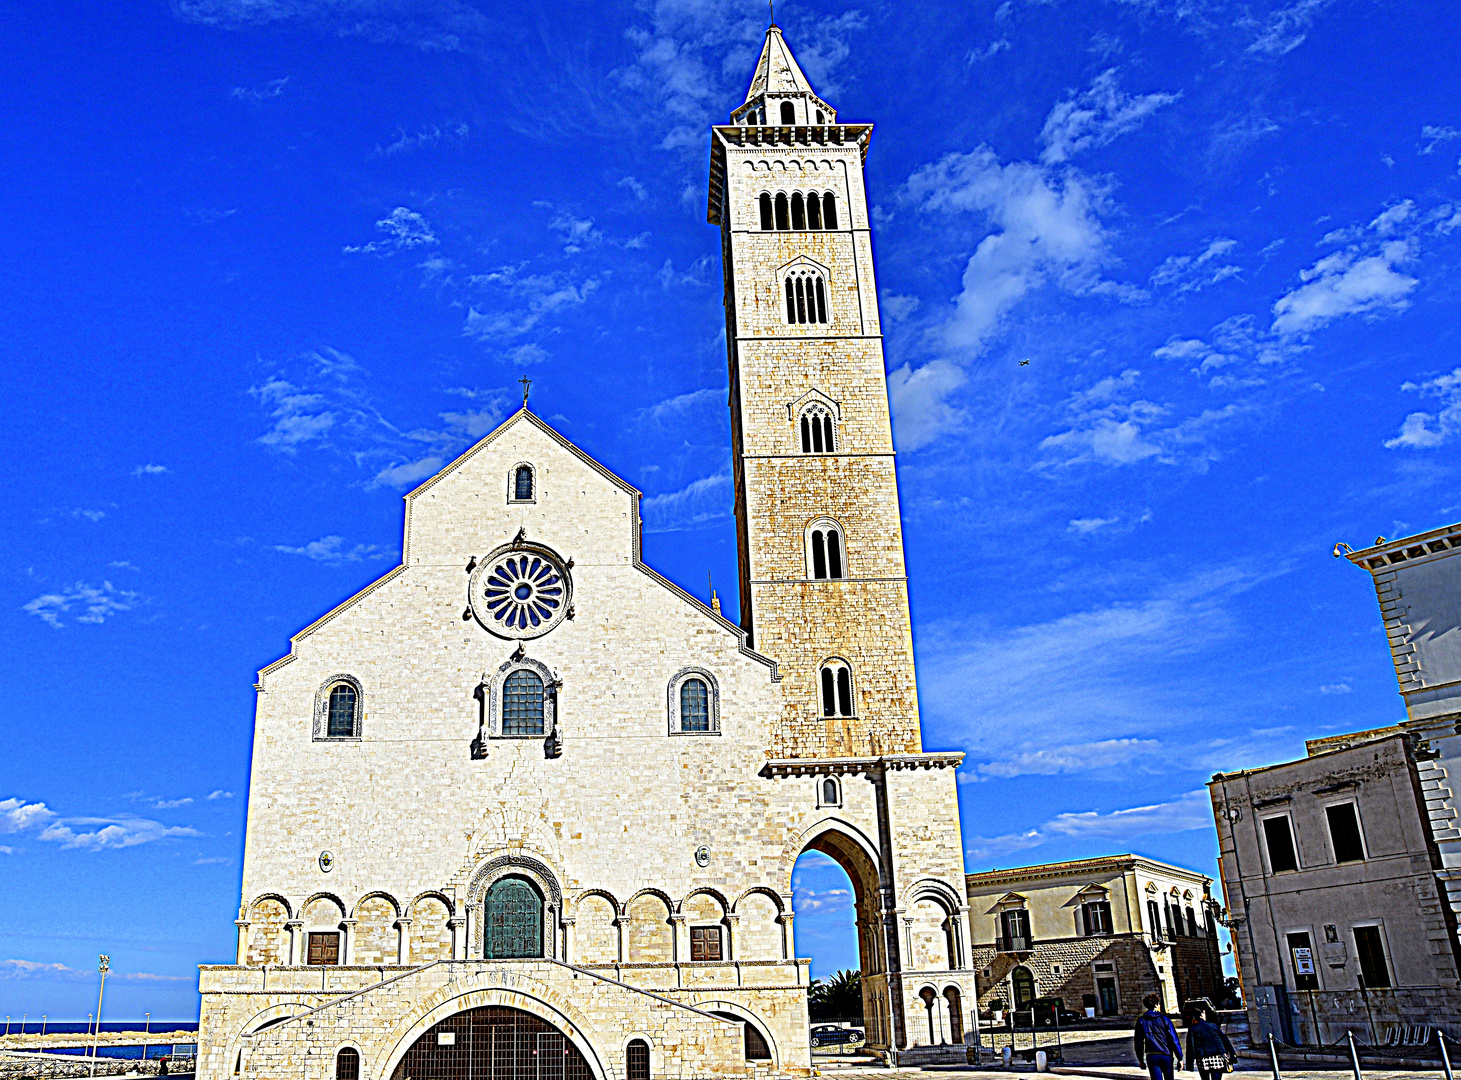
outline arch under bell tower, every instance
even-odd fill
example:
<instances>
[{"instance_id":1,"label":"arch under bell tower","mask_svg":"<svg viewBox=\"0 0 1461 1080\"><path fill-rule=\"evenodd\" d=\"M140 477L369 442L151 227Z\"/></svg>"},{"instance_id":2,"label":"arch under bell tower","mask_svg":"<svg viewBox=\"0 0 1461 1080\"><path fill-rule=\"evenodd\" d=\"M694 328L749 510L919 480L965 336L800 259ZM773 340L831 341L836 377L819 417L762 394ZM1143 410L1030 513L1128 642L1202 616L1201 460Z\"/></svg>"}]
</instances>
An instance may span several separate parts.
<instances>
[{"instance_id":1,"label":"arch under bell tower","mask_svg":"<svg viewBox=\"0 0 1461 1080\"><path fill-rule=\"evenodd\" d=\"M712 127L708 218L721 228L742 623L757 650L780 661L785 706L771 749L774 758L840 758L919 753L921 742L899 505L863 165L873 125L840 123L835 108L816 95L774 23L769 28L746 98L724 125Z\"/></svg>"}]
</instances>

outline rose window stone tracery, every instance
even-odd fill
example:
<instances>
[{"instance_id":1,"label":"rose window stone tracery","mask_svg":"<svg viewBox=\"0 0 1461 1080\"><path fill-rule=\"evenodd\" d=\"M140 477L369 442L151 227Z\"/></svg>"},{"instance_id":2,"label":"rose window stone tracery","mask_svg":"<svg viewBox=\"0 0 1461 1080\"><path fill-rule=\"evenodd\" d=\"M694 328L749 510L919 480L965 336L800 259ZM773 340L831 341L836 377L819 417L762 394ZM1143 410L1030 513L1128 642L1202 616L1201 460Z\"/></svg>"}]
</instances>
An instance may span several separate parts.
<instances>
[{"instance_id":1,"label":"rose window stone tracery","mask_svg":"<svg viewBox=\"0 0 1461 1080\"><path fill-rule=\"evenodd\" d=\"M556 556L540 547L519 547L495 553L478 566L472 576L470 602L471 610L479 622L493 634L512 639L536 638L551 630L566 616L571 605L571 584L566 570Z\"/></svg>"}]
</instances>

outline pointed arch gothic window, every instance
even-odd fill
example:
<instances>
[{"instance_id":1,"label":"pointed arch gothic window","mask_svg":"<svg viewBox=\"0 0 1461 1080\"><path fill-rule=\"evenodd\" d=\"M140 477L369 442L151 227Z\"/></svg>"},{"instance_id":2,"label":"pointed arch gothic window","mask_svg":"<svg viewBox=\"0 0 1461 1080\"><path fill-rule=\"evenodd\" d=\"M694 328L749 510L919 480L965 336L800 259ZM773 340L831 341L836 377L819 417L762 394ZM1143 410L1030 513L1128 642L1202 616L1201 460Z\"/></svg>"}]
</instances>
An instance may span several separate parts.
<instances>
[{"instance_id":1,"label":"pointed arch gothic window","mask_svg":"<svg viewBox=\"0 0 1461 1080\"><path fill-rule=\"evenodd\" d=\"M806 269L798 269L791 272L784 280L788 324L824 324L828 322L825 284L820 274Z\"/></svg>"},{"instance_id":2,"label":"pointed arch gothic window","mask_svg":"<svg viewBox=\"0 0 1461 1080\"><path fill-rule=\"evenodd\" d=\"M835 444L833 422L830 411L822 404L812 404L802 414L800 420L801 449L803 453L835 453Z\"/></svg>"},{"instance_id":3,"label":"pointed arch gothic window","mask_svg":"<svg viewBox=\"0 0 1461 1080\"><path fill-rule=\"evenodd\" d=\"M777 230L784 231L790 229L788 201L785 193L778 193L775 198L775 222Z\"/></svg>"},{"instance_id":4,"label":"pointed arch gothic window","mask_svg":"<svg viewBox=\"0 0 1461 1080\"><path fill-rule=\"evenodd\" d=\"M825 192L821 199L823 227L828 230L836 230L838 225L835 196L832 192Z\"/></svg>"},{"instance_id":5,"label":"pointed arch gothic window","mask_svg":"<svg viewBox=\"0 0 1461 1080\"><path fill-rule=\"evenodd\" d=\"M793 125L795 122L795 112L793 104L788 101L783 101L780 106L781 120L781 125Z\"/></svg>"},{"instance_id":6,"label":"pointed arch gothic window","mask_svg":"<svg viewBox=\"0 0 1461 1080\"><path fill-rule=\"evenodd\" d=\"M850 668L846 661L839 659L824 662L820 671L820 682L822 711L823 717L851 717L855 715Z\"/></svg>"},{"instance_id":7,"label":"pointed arch gothic window","mask_svg":"<svg viewBox=\"0 0 1461 1080\"><path fill-rule=\"evenodd\" d=\"M771 194L762 192L758 199L760 227L762 231L771 231L775 229Z\"/></svg>"},{"instance_id":8,"label":"pointed arch gothic window","mask_svg":"<svg viewBox=\"0 0 1461 1080\"><path fill-rule=\"evenodd\" d=\"M845 578L841 527L828 520L823 519L813 523L809 530L808 541L811 578L815 580L837 580Z\"/></svg>"}]
</instances>

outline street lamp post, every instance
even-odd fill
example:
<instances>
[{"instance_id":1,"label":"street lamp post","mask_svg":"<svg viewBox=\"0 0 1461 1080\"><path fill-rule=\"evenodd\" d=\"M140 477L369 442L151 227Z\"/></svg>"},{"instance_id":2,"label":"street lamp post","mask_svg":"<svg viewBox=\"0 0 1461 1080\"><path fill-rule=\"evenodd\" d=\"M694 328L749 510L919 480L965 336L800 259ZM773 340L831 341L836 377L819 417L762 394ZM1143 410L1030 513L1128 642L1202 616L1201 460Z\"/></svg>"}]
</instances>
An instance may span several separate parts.
<instances>
[{"instance_id":1,"label":"street lamp post","mask_svg":"<svg viewBox=\"0 0 1461 1080\"><path fill-rule=\"evenodd\" d=\"M99 971L101 978L95 1024L93 1031L92 1058L90 1073L91 1078L95 1076L95 1061L101 1018L102 1003L106 976L109 970L109 956L102 954L99 958Z\"/></svg>"},{"instance_id":2,"label":"street lamp post","mask_svg":"<svg viewBox=\"0 0 1461 1080\"><path fill-rule=\"evenodd\" d=\"M147 1052L150 1033L150 1011L146 1015L146 1019L142 1059L145 1061L147 1057Z\"/></svg>"}]
</instances>

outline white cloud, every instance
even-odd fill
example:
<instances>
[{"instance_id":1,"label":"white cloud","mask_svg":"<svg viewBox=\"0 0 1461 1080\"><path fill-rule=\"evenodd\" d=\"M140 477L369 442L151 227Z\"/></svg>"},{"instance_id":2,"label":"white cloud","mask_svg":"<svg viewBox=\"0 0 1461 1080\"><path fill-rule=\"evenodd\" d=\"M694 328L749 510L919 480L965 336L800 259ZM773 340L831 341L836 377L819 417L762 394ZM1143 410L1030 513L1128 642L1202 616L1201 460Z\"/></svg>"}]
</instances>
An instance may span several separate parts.
<instances>
[{"instance_id":1,"label":"white cloud","mask_svg":"<svg viewBox=\"0 0 1461 1080\"><path fill-rule=\"evenodd\" d=\"M974 48L965 55L965 62L970 65L990 59L1002 52L1011 49L1011 43L1005 37L991 42L985 49Z\"/></svg>"},{"instance_id":2,"label":"white cloud","mask_svg":"<svg viewBox=\"0 0 1461 1080\"><path fill-rule=\"evenodd\" d=\"M0 980L15 980L26 979L77 982L93 982L96 977L95 971L79 971L59 962L39 962L16 959L0 960ZM108 978L123 981L142 981L191 982L194 976L172 976L141 972L128 972L112 971Z\"/></svg>"},{"instance_id":3,"label":"white cloud","mask_svg":"<svg viewBox=\"0 0 1461 1080\"><path fill-rule=\"evenodd\" d=\"M258 104L267 99L281 96L290 77L286 76L266 82L259 87L249 88L238 86L232 87L231 96L236 99Z\"/></svg>"},{"instance_id":4,"label":"white cloud","mask_svg":"<svg viewBox=\"0 0 1461 1080\"><path fill-rule=\"evenodd\" d=\"M346 253L387 253L438 244L438 240L426 219L420 214L405 207L396 207L389 216L376 222L376 228L387 235L382 239L360 246L347 246L342 249Z\"/></svg>"},{"instance_id":5,"label":"white cloud","mask_svg":"<svg viewBox=\"0 0 1461 1080\"><path fill-rule=\"evenodd\" d=\"M728 388L703 388L664 399L637 413L637 419L658 424L667 423L678 423L686 416L703 410L724 407L728 394Z\"/></svg>"},{"instance_id":6,"label":"white cloud","mask_svg":"<svg viewBox=\"0 0 1461 1080\"><path fill-rule=\"evenodd\" d=\"M1069 522L1068 531L1074 532L1083 535L1089 534L1111 525L1115 524L1121 520L1117 517L1103 518L1094 517L1090 518L1073 519Z\"/></svg>"},{"instance_id":7,"label":"white cloud","mask_svg":"<svg viewBox=\"0 0 1461 1080\"><path fill-rule=\"evenodd\" d=\"M170 471L166 466L157 464L144 464L136 467L133 471L133 476L158 475L167 473Z\"/></svg>"},{"instance_id":8,"label":"white cloud","mask_svg":"<svg viewBox=\"0 0 1461 1080\"><path fill-rule=\"evenodd\" d=\"M1301 284L1273 304L1273 329L1281 335L1307 334L1345 316L1399 311L1408 306L1408 296L1418 283L1417 279L1400 272L1396 267L1414 259L1413 247L1407 240L1391 240L1382 244L1375 254L1361 255L1353 251L1337 252L1319 260L1310 268L1300 272Z\"/></svg>"},{"instance_id":9,"label":"white cloud","mask_svg":"<svg viewBox=\"0 0 1461 1080\"><path fill-rule=\"evenodd\" d=\"M941 435L959 429L964 423L965 413L948 402L947 397L967 381L966 373L956 364L943 360L933 360L916 369L908 363L888 374L887 381L896 444L900 450L911 451L929 443Z\"/></svg>"},{"instance_id":10,"label":"white cloud","mask_svg":"<svg viewBox=\"0 0 1461 1080\"><path fill-rule=\"evenodd\" d=\"M129 847L173 836L198 836L196 830L183 826L167 826L155 821L130 815L119 815L112 817L60 817L43 803L29 803L22 799L12 797L0 801L0 832L15 833L36 831L36 840L60 843L63 847L94 850ZM175 806L193 802L188 798L164 805Z\"/></svg>"},{"instance_id":11,"label":"white cloud","mask_svg":"<svg viewBox=\"0 0 1461 1080\"><path fill-rule=\"evenodd\" d=\"M383 486L401 488L413 485L439 471L443 464L442 458L435 456L427 456L412 462L403 463L382 469L375 475L371 486Z\"/></svg>"},{"instance_id":12,"label":"white cloud","mask_svg":"<svg viewBox=\"0 0 1461 1080\"><path fill-rule=\"evenodd\" d=\"M560 211L547 223L549 228L561 234L564 244L563 253L569 255L577 254L587 248L597 246L603 242L603 234L595 228L593 218L578 218L565 211Z\"/></svg>"},{"instance_id":13,"label":"white cloud","mask_svg":"<svg viewBox=\"0 0 1461 1080\"><path fill-rule=\"evenodd\" d=\"M1130 96L1119 88L1115 69L1108 69L1094 79L1090 88L1071 95L1055 105L1047 117L1040 137L1046 148L1041 155L1041 162L1058 165L1085 150L1105 145L1121 135L1133 130L1155 111L1177 100L1180 94L1158 92L1145 95Z\"/></svg>"},{"instance_id":14,"label":"white cloud","mask_svg":"<svg viewBox=\"0 0 1461 1080\"><path fill-rule=\"evenodd\" d=\"M391 155L423 148L433 148L445 139L448 143L460 146L465 140L470 130L469 125L463 122L433 125L413 134L407 132L402 128L398 128L396 138L390 143L384 146L377 145L376 152L382 155Z\"/></svg>"},{"instance_id":15,"label":"white cloud","mask_svg":"<svg viewBox=\"0 0 1461 1080\"><path fill-rule=\"evenodd\" d=\"M38 617L53 627L60 628L64 625L63 616L70 616L73 608L80 612L71 617L76 623L99 624L116 613L132 610L142 599L141 594L128 590L118 589L109 581L103 581L100 587L78 582L62 591L43 594L22 605L22 610Z\"/></svg>"},{"instance_id":16,"label":"white cloud","mask_svg":"<svg viewBox=\"0 0 1461 1080\"><path fill-rule=\"evenodd\" d=\"M1223 261L1225 256L1238 244L1235 240L1224 238L1211 240L1202 252L1195 256L1175 255L1168 258L1151 275L1152 285L1160 287L1172 286L1179 293L1196 292L1241 274L1242 270L1239 266Z\"/></svg>"},{"instance_id":17,"label":"white cloud","mask_svg":"<svg viewBox=\"0 0 1461 1080\"><path fill-rule=\"evenodd\" d=\"M221 799L230 799L234 797L234 793L220 789L216 789L205 798L209 801Z\"/></svg>"},{"instance_id":18,"label":"white cloud","mask_svg":"<svg viewBox=\"0 0 1461 1080\"><path fill-rule=\"evenodd\" d=\"M183 797L175 799L155 799L151 804L154 809L164 810L167 809L173 809L192 804L195 800L191 797Z\"/></svg>"},{"instance_id":19,"label":"white cloud","mask_svg":"<svg viewBox=\"0 0 1461 1080\"><path fill-rule=\"evenodd\" d=\"M616 186L630 190L638 200L643 201L648 199L648 192L644 185L632 176L625 176L618 182Z\"/></svg>"},{"instance_id":20,"label":"white cloud","mask_svg":"<svg viewBox=\"0 0 1461 1080\"><path fill-rule=\"evenodd\" d=\"M1431 155L1441 143L1461 138L1461 130L1446 126L1437 126L1425 125L1422 129L1422 138L1429 142L1417 152L1422 155Z\"/></svg>"},{"instance_id":21,"label":"white cloud","mask_svg":"<svg viewBox=\"0 0 1461 1080\"><path fill-rule=\"evenodd\" d=\"M1346 683L1336 683L1332 684L1321 685L1319 689L1322 694L1329 695L1340 695L1352 692L1352 687Z\"/></svg>"},{"instance_id":22,"label":"white cloud","mask_svg":"<svg viewBox=\"0 0 1461 1080\"><path fill-rule=\"evenodd\" d=\"M699 528L729 518L731 511L732 491L730 477L724 473L698 479L678 491L653 496L642 500L642 514L647 532L668 532Z\"/></svg>"},{"instance_id":23,"label":"white cloud","mask_svg":"<svg viewBox=\"0 0 1461 1080\"><path fill-rule=\"evenodd\" d=\"M373 544L358 544L349 547L341 536L330 535L297 547L284 545L274 545L274 550L284 553L305 556L316 561L330 563L358 562L368 560L387 558L389 554Z\"/></svg>"},{"instance_id":24,"label":"white cloud","mask_svg":"<svg viewBox=\"0 0 1461 1080\"><path fill-rule=\"evenodd\" d=\"M56 816L44 803L28 803L24 800L12 797L0 801L0 832L12 833L24 831L44 824Z\"/></svg>"},{"instance_id":25,"label":"white cloud","mask_svg":"<svg viewBox=\"0 0 1461 1080\"><path fill-rule=\"evenodd\" d=\"M484 44L492 39L492 25L485 15L464 0L435 0L383 3L379 0L172 0L173 15L183 20L235 30L277 23L292 22L317 26L339 36L359 36L373 42L409 45L425 51L459 50Z\"/></svg>"},{"instance_id":26,"label":"white cloud","mask_svg":"<svg viewBox=\"0 0 1461 1080\"><path fill-rule=\"evenodd\" d=\"M1169 802L1121 809L1105 813L1095 811L1065 812L1027 830L990 838L968 837L966 855L971 859L982 860L1041 846L1054 840L1065 839L1118 841L1121 845L1141 836L1213 828L1211 800L1206 790L1198 789Z\"/></svg>"},{"instance_id":27,"label":"white cloud","mask_svg":"<svg viewBox=\"0 0 1461 1080\"><path fill-rule=\"evenodd\" d=\"M274 377L248 391L259 401L269 407L274 424L270 431L259 437L259 443L280 451L291 452L299 444L323 438L335 423L336 415L326 407L326 399L322 394L308 392L280 377Z\"/></svg>"},{"instance_id":28,"label":"white cloud","mask_svg":"<svg viewBox=\"0 0 1461 1080\"><path fill-rule=\"evenodd\" d=\"M218 856L214 857L200 857L194 860L193 865L226 865L232 863L232 859L225 856Z\"/></svg>"},{"instance_id":29,"label":"white cloud","mask_svg":"<svg viewBox=\"0 0 1461 1080\"><path fill-rule=\"evenodd\" d=\"M920 300L917 296L893 294L885 291L882 295L880 303L880 312L884 319L891 323L896 323L906 320L916 311L920 304Z\"/></svg>"},{"instance_id":30,"label":"white cloud","mask_svg":"<svg viewBox=\"0 0 1461 1080\"><path fill-rule=\"evenodd\" d=\"M1022 750L1001 760L977 763L972 767L979 776L1008 778L1025 775L1050 775L1086 772L1120 766L1128 766L1134 761L1155 756L1161 749L1161 743L1154 739L1120 738L1060 746Z\"/></svg>"},{"instance_id":31,"label":"white cloud","mask_svg":"<svg viewBox=\"0 0 1461 1080\"><path fill-rule=\"evenodd\" d=\"M1248 48L1249 52L1276 56L1285 55L1303 43L1314 18L1334 0L1298 0L1287 7L1278 9L1270 14L1259 35Z\"/></svg>"},{"instance_id":32,"label":"white cloud","mask_svg":"<svg viewBox=\"0 0 1461 1080\"><path fill-rule=\"evenodd\" d=\"M1435 412L1413 412L1406 417L1396 437L1383 443L1387 448L1426 449L1442 445L1461 428L1461 366L1449 372L1421 383L1407 382L1401 385L1403 390L1439 399L1441 407Z\"/></svg>"},{"instance_id":33,"label":"white cloud","mask_svg":"<svg viewBox=\"0 0 1461 1080\"><path fill-rule=\"evenodd\" d=\"M521 265L503 267L470 277L471 284L478 288L499 290L516 302L513 306L496 309L471 304L462 330L465 335L486 342L506 340L522 335L533 329L546 317L583 304L601 286L600 278L588 278L577 282L565 273L525 274Z\"/></svg>"}]
</instances>

